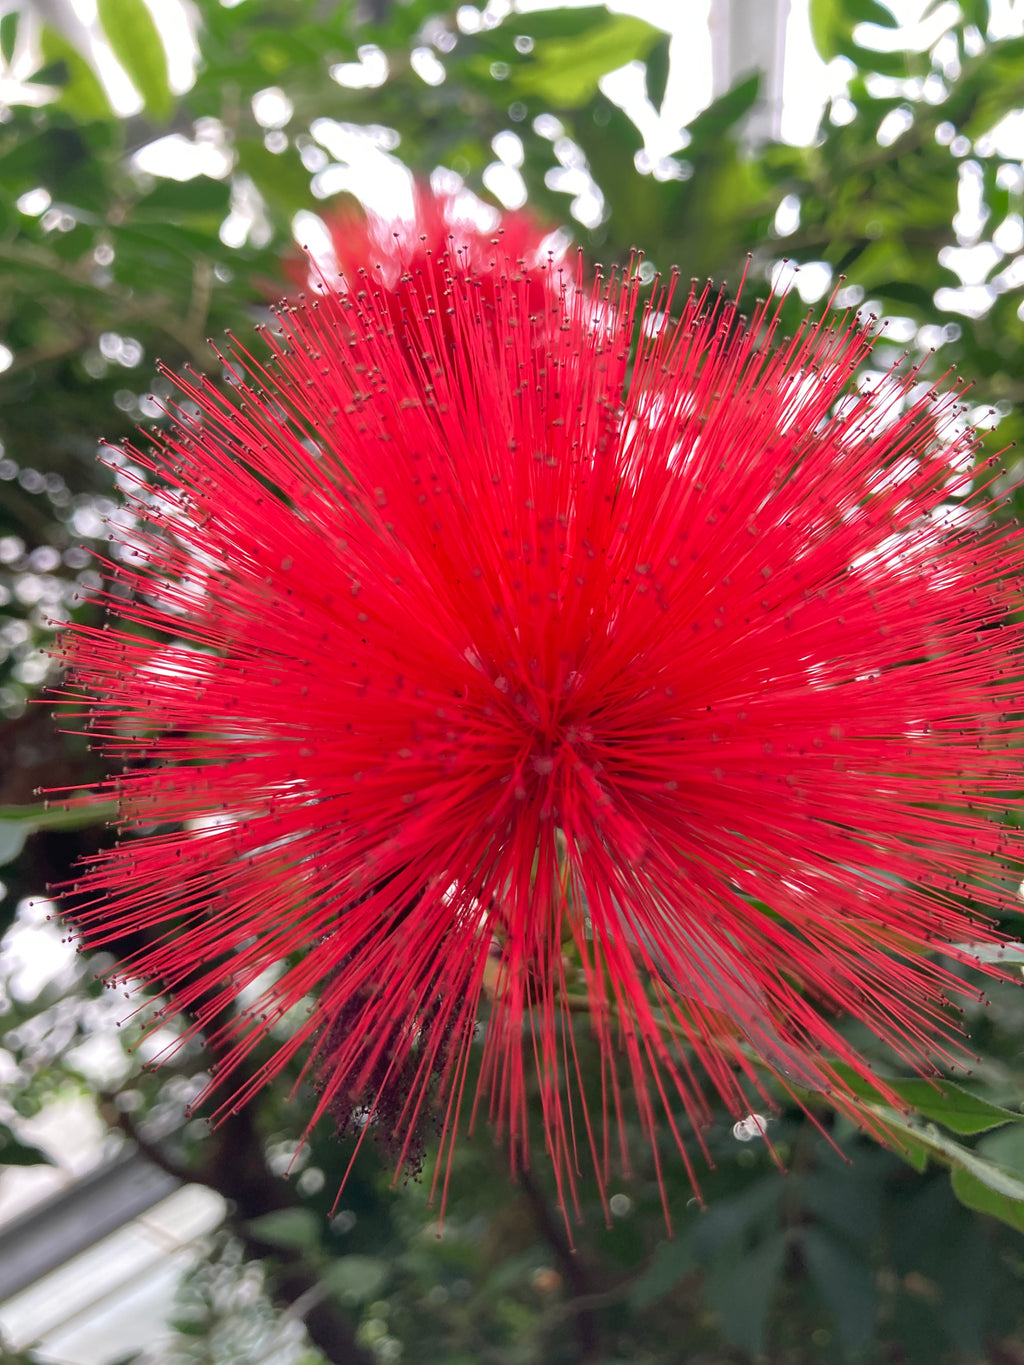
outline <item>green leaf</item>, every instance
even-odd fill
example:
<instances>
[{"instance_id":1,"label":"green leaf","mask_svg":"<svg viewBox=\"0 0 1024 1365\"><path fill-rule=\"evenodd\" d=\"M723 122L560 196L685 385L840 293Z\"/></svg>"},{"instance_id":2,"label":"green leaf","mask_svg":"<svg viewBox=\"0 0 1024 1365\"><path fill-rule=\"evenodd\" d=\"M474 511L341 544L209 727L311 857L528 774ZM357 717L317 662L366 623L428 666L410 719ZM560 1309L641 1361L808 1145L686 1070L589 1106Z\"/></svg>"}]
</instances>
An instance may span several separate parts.
<instances>
[{"instance_id":1,"label":"green leaf","mask_svg":"<svg viewBox=\"0 0 1024 1365\"><path fill-rule=\"evenodd\" d=\"M987 1135L980 1141L976 1150L987 1159L1024 1178L1024 1128L1017 1125L1007 1125Z\"/></svg>"},{"instance_id":2,"label":"green leaf","mask_svg":"<svg viewBox=\"0 0 1024 1365\"><path fill-rule=\"evenodd\" d=\"M823 60L827 62L839 55L838 42L846 30L840 0L810 0L809 9L809 19L813 42Z\"/></svg>"},{"instance_id":3,"label":"green leaf","mask_svg":"<svg viewBox=\"0 0 1024 1365\"><path fill-rule=\"evenodd\" d=\"M999 1219L1015 1229L1024 1230L1024 1181L1013 1172L946 1136L931 1124L919 1126L907 1122L893 1111L878 1105L870 1105L870 1109L886 1126L906 1142L926 1151L928 1157L947 1167L952 1173L951 1183L955 1194L968 1207L977 1208ZM893 1150L903 1153L898 1140Z\"/></svg>"},{"instance_id":4,"label":"green leaf","mask_svg":"<svg viewBox=\"0 0 1024 1365\"><path fill-rule=\"evenodd\" d=\"M922 1078L896 1079L880 1076L879 1080L886 1089L900 1098L909 1108L960 1135L973 1135L1010 1123L1024 1123L1024 1113L995 1104L976 1095L947 1079L926 1080ZM865 1098L888 1103L882 1090L872 1085L843 1064L835 1064L835 1070L854 1093Z\"/></svg>"},{"instance_id":5,"label":"green leaf","mask_svg":"<svg viewBox=\"0 0 1024 1365\"><path fill-rule=\"evenodd\" d=\"M800 1243L804 1263L833 1314L840 1337L848 1351L857 1352L866 1347L873 1337L878 1309L878 1299L874 1276L867 1264L826 1232L812 1227L803 1231Z\"/></svg>"},{"instance_id":6,"label":"green leaf","mask_svg":"<svg viewBox=\"0 0 1024 1365\"><path fill-rule=\"evenodd\" d=\"M294 149L290 148L279 154L271 153L261 141L240 138L236 144L238 168L248 174L269 207L288 219L299 209L314 207L314 202L310 186L311 178Z\"/></svg>"},{"instance_id":7,"label":"green leaf","mask_svg":"<svg viewBox=\"0 0 1024 1365\"><path fill-rule=\"evenodd\" d=\"M391 1271L389 1263L379 1258L353 1254L334 1261L324 1272L322 1278L331 1290L348 1304L357 1305L377 1297L389 1278Z\"/></svg>"},{"instance_id":8,"label":"green leaf","mask_svg":"<svg viewBox=\"0 0 1024 1365\"><path fill-rule=\"evenodd\" d=\"M46 77L61 86L60 105L76 118L84 122L112 118L112 111L104 89L88 62L63 36L45 25L41 37L41 52L47 67L56 66L57 70Z\"/></svg>"},{"instance_id":9,"label":"green leaf","mask_svg":"<svg viewBox=\"0 0 1024 1365\"><path fill-rule=\"evenodd\" d=\"M895 79L906 79L926 73L929 68L929 59L909 49L892 51L871 48L858 44L844 34L837 37L835 43L837 54L847 57L859 70L879 73Z\"/></svg>"},{"instance_id":10,"label":"green leaf","mask_svg":"<svg viewBox=\"0 0 1024 1365\"><path fill-rule=\"evenodd\" d=\"M230 204L230 184L225 180L214 179L206 175L198 175L187 181L160 180L152 190L137 201L132 210L132 218L162 222L180 222L194 216L216 216L219 221L228 211Z\"/></svg>"},{"instance_id":11,"label":"green leaf","mask_svg":"<svg viewBox=\"0 0 1024 1365\"><path fill-rule=\"evenodd\" d=\"M934 292L915 282L903 280L889 280L883 283L871 285L871 293L896 302L907 303L924 312L931 313L934 308L933 296Z\"/></svg>"},{"instance_id":12,"label":"green leaf","mask_svg":"<svg viewBox=\"0 0 1024 1365\"><path fill-rule=\"evenodd\" d=\"M853 29L859 23L865 22L891 29L899 27L898 21L890 10L876 0L810 0L809 15L812 38L822 58L827 62L840 55L850 56L859 67L866 64L869 70L884 70L882 66L875 66L860 60L849 49L872 59L877 55L873 49L862 49L853 44ZM883 62L891 54L881 54Z\"/></svg>"},{"instance_id":13,"label":"green leaf","mask_svg":"<svg viewBox=\"0 0 1024 1365\"><path fill-rule=\"evenodd\" d=\"M990 0L958 0L965 22L975 25L983 37L987 35L989 26L991 9Z\"/></svg>"},{"instance_id":14,"label":"green leaf","mask_svg":"<svg viewBox=\"0 0 1024 1365\"><path fill-rule=\"evenodd\" d=\"M687 148L687 155L692 158L700 155L706 143L718 141L744 117L757 101L762 80L760 72L754 72L737 83L695 117L686 127L691 140Z\"/></svg>"},{"instance_id":15,"label":"green leaf","mask_svg":"<svg viewBox=\"0 0 1024 1365\"><path fill-rule=\"evenodd\" d=\"M577 39L593 30L598 29L607 22L608 13L603 5L590 5L575 9L557 9L541 10L515 16L515 27L518 32L526 32L537 41L547 41L551 39Z\"/></svg>"},{"instance_id":16,"label":"green leaf","mask_svg":"<svg viewBox=\"0 0 1024 1365\"><path fill-rule=\"evenodd\" d=\"M402 0L402 3L374 6L381 18L371 17L372 11L369 6L359 21L360 34L364 26L370 30L373 38L382 48L408 46L427 20L436 16L441 8L435 0Z\"/></svg>"},{"instance_id":17,"label":"green leaf","mask_svg":"<svg viewBox=\"0 0 1024 1365\"><path fill-rule=\"evenodd\" d=\"M965 1147L947 1140L940 1148L949 1153L954 1161L958 1162L961 1170L965 1171L1001 1197L1016 1206L1016 1218L1024 1218L1024 1180L1005 1168L980 1156Z\"/></svg>"},{"instance_id":18,"label":"green leaf","mask_svg":"<svg viewBox=\"0 0 1024 1365\"><path fill-rule=\"evenodd\" d=\"M656 110L660 112L666 90L670 65L670 47L671 39L668 34L656 42L648 55L645 70L645 81L647 98Z\"/></svg>"},{"instance_id":19,"label":"green leaf","mask_svg":"<svg viewBox=\"0 0 1024 1365\"><path fill-rule=\"evenodd\" d=\"M769 1237L754 1250L737 1258L723 1258L713 1267L706 1280L705 1295L708 1306L719 1314L720 1330L729 1341L757 1356L763 1352L768 1312L777 1289L788 1244L787 1233L779 1232Z\"/></svg>"},{"instance_id":20,"label":"green leaf","mask_svg":"<svg viewBox=\"0 0 1024 1365\"><path fill-rule=\"evenodd\" d=\"M919 1174L923 1174L928 1166L929 1153L926 1145L916 1142L907 1134L903 1134L903 1143L897 1148L899 1156Z\"/></svg>"},{"instance_id":21,"label":"green leaf","mask_svg":"<svg viewBox=\"0 0 1024 1365\"><path fill-rule=\"evenodd\" d=\"M1010 1198L994 1189L972 1171L958 1170L952 1173L951 1180L952 1187L958 1199L968 1208L994 1217L1024 1233L1024 1185L1021 1200Z\"/></svg>"},{"instance_id":22,"label":"green leaf","mask_svg":"<svg viewBox=\"0 0 1024 1365\"><path fill-rule=\"evenodd\" d=\"M915 1079L895 1083L892 1088L908 1105L927 1118L936 1121L957 1134L970 1135L991 1130L1004 1124L1024 1122L1024 1114L992 1103L973 1094L946 1080L933 1084L927 1080Z\"/></svg>"},{"instance_id":23,"label":"green leaf","mask_svg":"<svg viewBox=\"0 0 1024 1365\"><path fill-rule=\"evenodd\" d=\"M112 821L118 813L118 803L114 801L97 801L91 804L77 805L70 803L43 803L27 806L0 806L0 864L12 861L20 853L26 839L39 830L76 830Z\"/></svg>"},{"instance_id":24,"label":"green leaf","mask_svg":"<svg viewBox=\"0 0 1024 1365\"><path fill-rule=\"evenodd\" d=\"M687 1275L693 1272L695 1265L692 1234L688 1229L687 1233L659 1245L646 1271L634 1284L630 1292L629 1301L636 1309L643 1309L668 1293Z\"/></svg>"},{"instance_id":25,"label":"green leaf","mask_svg":"<svg viewBox=\"0 0 1024 1365\"><path fill-rule=\"evenodd\" d=\"M5 64L10 65L13 58L17 35L19 20L19 14L16 10L5 13L0 19L0 56Z\"/></svg>"},{"instance_id":26,"label":"green leaf","mask_svg":"<svg viewBox=\"0 0 1024 1365\"><path fill-rule=\"evenodd\" d=\"M853 1168L844 1168L835 1163L824 1164L818 1169L791 1177L800 1205L814 1213L818 1221L842 1235L843 1239L853 1241L866 1248L877 1245L881 1216L880 1185L872 1176L867 1157L859 1155Z\"/></svg>"},{"instance_id":27,"label":"green leaf","mask_svg":"<svg viewBox=\"0 0 1024 1365\"><path fill-rule=\"evenodd\" d=\"M705 1261L713 1260L728 1247L742 1245L752 1240L757 1231L776 1227L779 1217L779 1205L785 1194L782 1183L774 1172L747 1185L735 1195L716 1199L694 1228L695 1246L698 1257Z\"/></svg>"},{"instance_id":28,"label":"green leaf","mask_svg":"<svg viewBox=\"0 0 1024 1365\"><path fill-rule=\"evenodd\" d=\"M163 44L151 14L143 0L98 0L98 16L113 53L143 98L147 115L160 122L169 115L173 103L168 81L167 59Z\"/></svg>"},{"instance_id":29,"label":"green leaf","mask_svg":"<svg viewBox=\"0 0 1024 1365\"><path fill-rule=\"evenodd\" d=\"M191 1337L204 1338L208 1337L209 1325L205 1319L201 1317L192 1318L180 1316L171 1318L168 1325L177 1333Z\"/></svg>"},{"instance_id":30,"label":"green leaf","mask_svg":"<svg viewBox=\"0 0 1024 1365\"><path fill-rule=\"evenodd\" d=\"M0 1165L17 1166L28 1166L45 1164L52 1165L53 1161L47 1153L33 1144L24 1142L14 1134L7 1125L0 1125Z\"/></svg>"},{"instance_id":31,"label":"green leaf","mask_svg":"<svg viewBox=\"0 0 1024 1365\"><path fill-rule=\"evenodd\" d=\"M640 19L625 15L612 15L605 12L604 22L574 40L537 40L531 59L516 63L511 70L508 87L520 96L535 96L557 109L573 109L584 105L596 92L602 76L634 60L644 60L661 36L661 31ZM522 28L530 27L517 18L517 25Z\"/></svg>"},{"instance_id":32,"label":"green leaf","mask_svg":"<svg viewBox=\"0 0 1024 1365\"><path fill-rule=\"evenodd\" d=\"M965 108L960 100L959 117L950 114L962 134L972 140L987 132L1008 113L1019 109L1024 101L1024 37L1012 37L988 44L983 53L973 60L977 63L969 78L967 73L952 93L950 107L960 88L968 95Z\"/></svg>"},{"instance_id":33,"label":"green leaf","mask_svg":"<svg viewBox=\"0 0 1024 1365\"><path fill-rule=\"evenodd\" d=\"M300 1206L272 1211L247 1223L247 1231L258 1240L279 1246L308 1250L320 1245L321 1222L311 1210Z\"/></svg>"},{"instance_id":34,"label":"green leaf","mask_svg":"<svg viewBox=\"0 0 1024 1365\"><path fill-rule=\"evenodd\" d=\"M223 249L215 232L203 233L191 225L151 222L137 223L119 227L116 234L118 270L121 279L121 265L130 265L134 271L141 264L144 273L132 280L133 288L144 284L147 261L151 273L158 268L180 272L183 263L190 267L194 264L197 254L206 256ZM180 276L179 285L183 285L192 278L190 274Z\"/></svg>"},{"instance_id":35,"label":"green leaf","mask_svg":"<svg viewBox=\"0 0 1024 1365\"><path fill-rule=\"evenodd\" d=\"M890 29L899 28L899 21L891 11L877 0L846 0L846 12L854 23L870 23Z\"/></svg>"}]
</instances>

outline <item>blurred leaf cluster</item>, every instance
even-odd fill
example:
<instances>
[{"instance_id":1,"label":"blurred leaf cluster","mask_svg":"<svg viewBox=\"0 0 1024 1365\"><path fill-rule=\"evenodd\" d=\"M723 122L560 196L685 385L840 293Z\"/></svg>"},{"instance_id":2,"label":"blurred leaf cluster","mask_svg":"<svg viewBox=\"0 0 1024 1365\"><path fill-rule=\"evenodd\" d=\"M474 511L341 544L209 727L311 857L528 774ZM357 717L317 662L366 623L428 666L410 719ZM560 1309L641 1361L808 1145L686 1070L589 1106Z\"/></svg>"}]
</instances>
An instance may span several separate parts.
<instances>
[{"instance_id":1,"label":"blurred leaf cluster","mask_svg":"<svg viewBox=\"0 0 1024 1365\"><path fill-rule=\"evenodd\" d=\"M118 504L119 455L97 463L98 443L160 420L170 386L155 364L219 371L206 337L246 330L289 285L285 261L312 221L374 168L461 181L488 202L522 200L610 266L641 246L651 267L713 277L757 295L785 259L805 265L785 306L788 323L828 293L887 319L875 364L904 361L935 377L954 366L970 386L966 410L1000 449L1022 434L1024 36L996 30L988 0L929 5L929 47L904 49L895 15L879 0L810 0L818 52L845 78L810 146L750 142L746 129L762 83L746 76L679 131L678 151L654 161L629 115L605 93L603 76L631 61L642 64L648 101L661 109L671 68L668 34L599 5L525 13L424 0L358 6L350 0L196 0L190 5L100 0L91 26L64 0L22 0L0 20L0 256L0 910L13 947L0 1023L8 1096L0 1110L0 1162L13 1167L42 1160L31 1125L49 1103L84 1096L103 1120L111 1150L130 1142L168 1169L224 1196L226 1219L183 1279L171 1318L168 1358L183 1365L260 1361L453 1365L690 1360L711 1365L821 1362L1024 1362L1024 1066L1024 1000L1007 985L968 1020L980 1061L969 1083L893 1080L905 1112L864 1089L865 1133L808 1099L810 1117L784 1095L763 1139L720 1114L709 1132L703 1213L677 1160L664 1153L674 1239L667 1240L655 1169L637 1140L633 1176L613 1192L607 1219L592 1188L573 1245L543 1171L511 1184L504 1155L480 1132L458 1149L444 1227L429 1200L431 1178L399 1186L366 1142L336 1203L352 1151L324 1129L299 1150L312 1095L280 1086L212 1132L185 1113L207 1063L196 1041L155 1072L140 1071L138 1028L112 1031L121 1006L59 942L59 931L28 905L109 837L74 811L43 808L35 789L89 784L100 763L31 701L53 676L45 645L62 619L92 610L82 599ZM34 949L56 964L42 985L17 964ZM581 1033L583 1064L599 1066Z\"/></svg>"}]
</instances>

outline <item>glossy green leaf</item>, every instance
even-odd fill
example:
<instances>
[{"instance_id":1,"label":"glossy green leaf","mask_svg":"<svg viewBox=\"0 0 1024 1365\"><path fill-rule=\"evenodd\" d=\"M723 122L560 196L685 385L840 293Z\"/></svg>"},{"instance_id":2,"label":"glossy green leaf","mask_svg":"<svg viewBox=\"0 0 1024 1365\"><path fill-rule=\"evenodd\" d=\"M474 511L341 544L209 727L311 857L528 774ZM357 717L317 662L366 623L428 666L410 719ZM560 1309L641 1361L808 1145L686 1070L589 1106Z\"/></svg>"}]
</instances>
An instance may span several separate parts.
<instances>
[{"instance_id":1,"label":"glossy green leaf","mask_svg":"<svg viewBox=\"0 0 1024 1365\"><path fill-rule=\"evenodd\" d=\"M149 9L143 0L97 0L99 20L115 56L143 98L147 115L161 122L170 112L173 102L168 80L167 58L163 43Z\"/></svg>"}]
</instances>

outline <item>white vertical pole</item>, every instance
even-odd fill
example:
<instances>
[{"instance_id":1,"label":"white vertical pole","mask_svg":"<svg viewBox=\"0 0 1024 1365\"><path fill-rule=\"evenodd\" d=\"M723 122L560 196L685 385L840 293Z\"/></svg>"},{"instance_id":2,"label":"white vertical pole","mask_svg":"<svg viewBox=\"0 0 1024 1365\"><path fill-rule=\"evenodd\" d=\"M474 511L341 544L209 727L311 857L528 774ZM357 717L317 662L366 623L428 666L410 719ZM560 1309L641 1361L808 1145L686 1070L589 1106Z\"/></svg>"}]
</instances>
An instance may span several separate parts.
<instances>
[{"instance_id":1,"label":"white vertical pole","mask_svg":"<svg viewBox=\"0 0 1024 1365\"><path fill-rule=\"evenodd\" d=\"M744 129L744 141L750 145L780 137L786 28L791 0L711 0L709 18L712 52L713 97L718 98L739 80L757 70L762 72L761 97L749 116Z\"/></svg>"}]
</instances>

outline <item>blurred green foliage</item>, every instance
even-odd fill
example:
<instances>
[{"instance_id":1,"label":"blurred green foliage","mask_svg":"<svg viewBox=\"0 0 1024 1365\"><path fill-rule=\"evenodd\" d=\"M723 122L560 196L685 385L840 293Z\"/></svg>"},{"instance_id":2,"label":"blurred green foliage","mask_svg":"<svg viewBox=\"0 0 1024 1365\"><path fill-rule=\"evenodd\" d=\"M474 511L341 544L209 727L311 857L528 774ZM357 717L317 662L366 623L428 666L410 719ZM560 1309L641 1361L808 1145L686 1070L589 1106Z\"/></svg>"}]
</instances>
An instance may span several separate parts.
<instances>
[{"instance_id":1,"label":"blurred green foliage","mask_svg":"<svg viewBox=\"0 0 1024 1365\"><path fill-rule=\"evenodd\" d=\"M23 4L0 17L0 72L24 90L0 124L0 486L0 852L5 923L25 933L24 898L41 895L107 836L73 811L43 809L33 790L93 781L99 762L29 701L52 676L45 643L95 579L90 559L117 508L117 468L97 464L97 442L159 419L170 388L155 364L218 370L206 336L249 327L284 287L296 213L319 211L347 168L335 155L339 127L425 176L444 166L484 197L499 133L519 138L522 180L532 208L609 265L641 246L653 264L760 290L783 258L818 265L786 300L787 323L832 281L842 304L887 316L876 363L921 364L927 378L957 366L974 420L993 426L993 449L1019 438L1024 422L1021 337L1024 171L1004 120L1024 107L1024 37L993 35L988 0L928 7L940 22L929 51L902 50L894 14L877 0L811 0L811 25L821 56L845 63L847 91L827 106L812 146L749 145L744 124L759 95L758 77L745 78L682 129L680 151L652 166L634 122L602 91L602 76L630 61L644 63L648 99L660 109L670 69L667 34L601 6L510 15L419 0L377 6L375 21L339 0L196 0L196 79L183 93L173 90L165 43L144 0L101 0L92 39L67 6ZM335 1197L352 1152L322 1128L291 1162L313 1097L279 1087L211 1133L184 1109L201 1082L204 1054L194 1041L157 1072L140 1072L132 1053L105 1071L83 1061L82 1045L119 1015L88 964L68 962L39 990L23 991L9 970L2 1051L13 1082L0 1119L0 1163L31 1164L43 1155L18 1129L57 1095L86 1094L116 1137L226 1197L227 1221L181 1284L169 1351L183 1365L252 1361L526 1365L530 1362L909 1362L1024 1362L1024 1067L1024 999L1008 985L968 1019L979 1065L965 1086L896 1079L905 1114L865 1089L868 1136L808 1098L809 1116L783 1095L764 1142L719 1113L708 1133L703 1213L673 1150L662 1154L674 1239L668 1240L655 1166L634 1132L634 1173L613 1190L608 1223L590 1186L573 1246L543 1170L511 1184L505 1154L481 1131L458 1148L443 1229L429 1200L430 1179L397 1186L366 1143L338 1204ZM93 64L91 40L104 37L137 94L138 113L116 114ZM184 180L156 175L165 136L190 145L197 173ZM583 1065L598 1066L581 1036Z\"/></svg>"}]
</instances>

